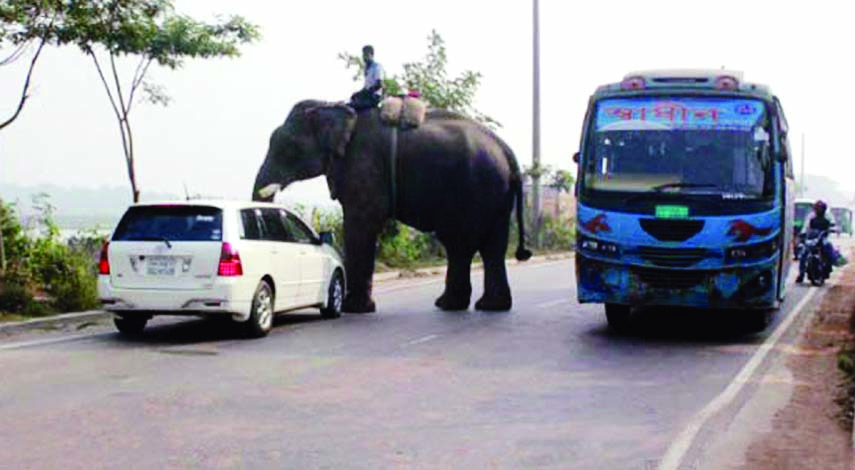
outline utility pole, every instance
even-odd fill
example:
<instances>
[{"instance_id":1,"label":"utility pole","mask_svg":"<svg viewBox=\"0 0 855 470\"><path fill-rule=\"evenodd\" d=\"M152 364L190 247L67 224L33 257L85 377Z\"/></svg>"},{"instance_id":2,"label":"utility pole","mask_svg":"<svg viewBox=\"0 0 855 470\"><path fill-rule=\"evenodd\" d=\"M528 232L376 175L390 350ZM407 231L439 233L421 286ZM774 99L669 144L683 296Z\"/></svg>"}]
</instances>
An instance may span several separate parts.
<instances>
[{"instance_id":1,"label":"utility pole","mask_svg":"<svg viewBox=\"0 0 855 470\"><path fill-rule=\"evenodd\" d=\"M540 153L540 73L539 40L539 0L533 0L533 121L532 136L533 140L532 155L532 165L533 170L532 175L532 199L534 227L534 247L540 247L541 213L541 176Z\"/></svg>"},{"instance_id":2,"label":"utility pole","mask_svg":"<svg viewBox=\"0 0 855 470\"><path fill-rule=\"evenodd\" d=\"M800 192L800 197L804 198L805 196L806 185L805 178L805 135L803 132L801 135L801 159Z\"/></svg>"},{"instance_id":3,"label":"utility pole","mask_svg":"<svg viewBox=\"0 0 855 470\"><path fill-rule=\"evenodd\" d=\"M6 210L3 204L2 198L0 198L0 281L5 277L6 267L6 260L4 246L3 231L6 214ZM3 282L0 282L1 286Z\"/></svg>"}]
</instances>

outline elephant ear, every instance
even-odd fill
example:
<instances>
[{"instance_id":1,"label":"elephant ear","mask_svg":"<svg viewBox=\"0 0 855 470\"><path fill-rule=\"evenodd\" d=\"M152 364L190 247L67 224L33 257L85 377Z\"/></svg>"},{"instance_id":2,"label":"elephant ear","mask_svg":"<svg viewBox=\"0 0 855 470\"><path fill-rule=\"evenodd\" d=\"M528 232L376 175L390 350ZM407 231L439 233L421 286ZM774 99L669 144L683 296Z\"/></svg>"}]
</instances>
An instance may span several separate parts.
<instances>
[{"instance_id":1,"label":"elephant ear","mask_svg":"<svg viewBox=\"0 0 855 470\"><path fill-rule=\"evenodd\" d=\"M351 137L357 121L357 114L353 109L343 104L337 104L313 107L306 111L310 119L311 125L324 156L344 157L347 145Z\"/></svg>"}]
</instances>

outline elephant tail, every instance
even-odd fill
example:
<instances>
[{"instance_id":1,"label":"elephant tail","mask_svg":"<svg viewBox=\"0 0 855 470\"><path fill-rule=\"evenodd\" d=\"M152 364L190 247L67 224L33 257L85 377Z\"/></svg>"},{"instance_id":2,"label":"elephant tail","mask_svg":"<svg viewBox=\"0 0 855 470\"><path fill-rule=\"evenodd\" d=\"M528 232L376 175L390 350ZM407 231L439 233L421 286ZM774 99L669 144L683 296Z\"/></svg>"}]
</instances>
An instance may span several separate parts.
<instances>
[{"instance_id":1,"label":"elephant tail","mask_svg":"<svg viewBox=\"0 0 855 470\"><path fill-rule=\"evenodd\" d=\"M522 183L521 179L512 182L513 190L516 203L516 212L519 238L518 245L515 255L516 259L520 261L525 261L531 258L532 252L525 248L525 241L524 206L524 198L522 188Z\"/></svg>"}]
</instances>

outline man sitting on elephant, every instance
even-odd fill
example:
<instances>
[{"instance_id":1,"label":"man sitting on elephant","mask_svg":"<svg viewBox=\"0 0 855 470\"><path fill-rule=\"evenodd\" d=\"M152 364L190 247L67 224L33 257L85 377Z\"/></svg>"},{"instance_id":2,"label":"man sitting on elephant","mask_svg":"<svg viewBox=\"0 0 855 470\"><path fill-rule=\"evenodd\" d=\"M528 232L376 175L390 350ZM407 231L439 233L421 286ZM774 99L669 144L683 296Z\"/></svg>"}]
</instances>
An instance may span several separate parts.
<instances>
[{"instance_id":1,"label":"man sitting on elephant","mask_svg":"<svg viewBox=\"0 0 855 470\"><path fill-rule=\"evenodd\" d=\"M347 105L307 100L296 104L283 124L272 133L266 157L257 174L252 196L256 200L272 200L276 192L294 182L326 175L332 199L338 199L343 206L347 290L342 310L351 313L373 312L372 283L378 236L388 220L397 220L423 232L433 232L446 249L448 261L445 290L434 304L444 310L464 310L468 308L471 294L470 267L475 254L479 252L484 263L484 293L474 306L480 310L510 310L512 302L505 261L509 238L510 214L516 209L519 238L516 253L517 260L526 260L532 255L524 246L523 201L521 172L513 152L492 130L473 120L449 111L431 109L418 127L395 130L382 121L380 107L359 113Z\"/></svg>"},{"instance_id":2,"label":"man sitting on elephant","mask_svg":"<svg viewBox=\"0 0 855 470\"><path fill-rule=\"evenodd\" d=\"M379 104L382 99L382 92L384 76L384 71L381 65L374 60L374 49L372 45L367 45L362 48L364 67L364 85L362 89L352 95L350 100L349 105L358 111L374 108Z\"/></svg>"}]
</instances>

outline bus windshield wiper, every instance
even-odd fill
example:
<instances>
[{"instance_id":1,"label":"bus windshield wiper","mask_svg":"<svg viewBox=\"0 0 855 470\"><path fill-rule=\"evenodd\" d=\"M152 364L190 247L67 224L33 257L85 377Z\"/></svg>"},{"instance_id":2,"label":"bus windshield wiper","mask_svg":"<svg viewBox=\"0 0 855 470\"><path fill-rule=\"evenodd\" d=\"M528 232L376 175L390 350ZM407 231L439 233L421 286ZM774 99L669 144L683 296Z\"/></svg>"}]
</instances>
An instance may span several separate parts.
<instances>
[{"instance_id":1,"label":"bus windshield wiper","mask_svg":"<svg viewBox=\"0 0 855 470\"><path fill-rule=\"evenodd\" d=\"M667 183L655 186L649 189L655 192L661 192L667 189L686 188L714 188L717 186L713 184L689 183L674 182L670 183Z\"/></svg>"},{"instance_id":2,"label":"bus windshield wiper","mask_svg":"<svg viewBox=\"0 0 855 470\"><path fill-rule=\"evenodd\" d=\"M673 182L671 183L666 183L651 187L648 191L637 193L629 196L622 201L625 204L650 195L652 194L661 193L668 189L687 188L717 188L717 186L713 184L693 183Z\"/></svg>"}]
</instances>

